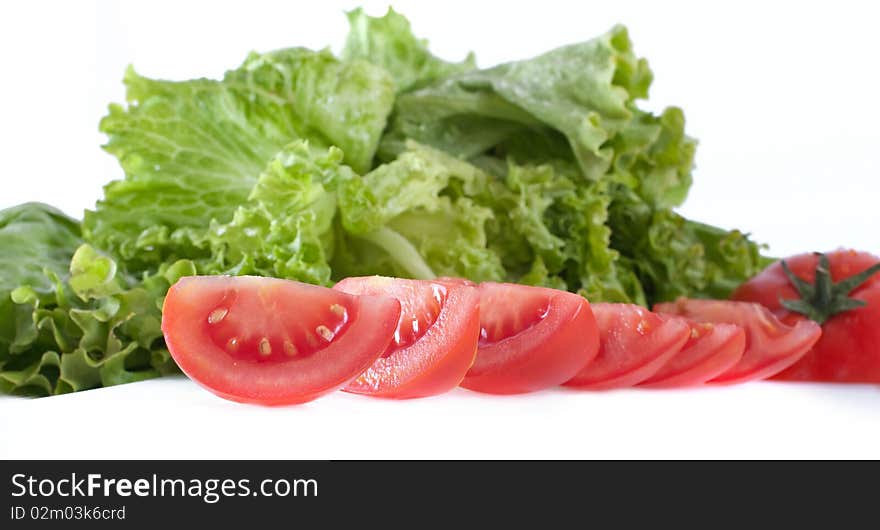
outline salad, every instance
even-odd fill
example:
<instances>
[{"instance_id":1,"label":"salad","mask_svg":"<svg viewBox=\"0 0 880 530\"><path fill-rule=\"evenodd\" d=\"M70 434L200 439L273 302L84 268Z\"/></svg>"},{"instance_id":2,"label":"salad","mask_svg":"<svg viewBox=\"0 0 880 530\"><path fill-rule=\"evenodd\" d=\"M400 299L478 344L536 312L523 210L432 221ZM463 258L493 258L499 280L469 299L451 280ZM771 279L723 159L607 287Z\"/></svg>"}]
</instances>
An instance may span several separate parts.
<instances>
[{"instance_id":1,"label":"salad","mask_svg":"<svg viewBox=\"0 0 880 530\"><path fill-rule=\"evenodd\" d=\"M364 393L402 397L432 394L459 385L499 392L527 391L578 380L585 386L615 379L580 373L590 361L613 349L627 357L633 346L600 348L603 310L636 323L653 319L638 310L678 299L723 299L773 262L745 234L684 218L673 209L686 200L697 142L686 134L683 110L672 106L656 114L642 109L653 77L646 60L636 54L626 29L619 25L601 36L529 59L480 69L473 55L453 63L434 56L398 12L372 18L359 9L348 13L350 31L341 54L298 47L253 54L218 78L171 81L145 78L130 67L125 73L126 103L111 105L99 128L108 138L105 149L119 161L124 176L107 184L95 205L77 221L46 204L30 203L0 211L0 393L44 396L136 381L187 370L187 360L169 350L168 330L176 325L162 309L178 298L166 297L172 285L203 285L192 276L242 276L243 293L271 283L272 299L308 332L291 335L280 319L245 337L219 300L197 321L214 323L209 340L249 355L270 367L281 357L316 360L333 342L358 325L355 312L371 315L363 345L328 363L335 370L323 384L300 387L299 402L341 386ZM543 311L541 321L560 303L578 324L578 347L548 362L556 368L540 376L496 379L482 368L477 350L526 328L488 325L486 299L499 307L516 297L510 307ZM393 342L397 351L417 346L422 335L401 339L400 315L416 315L423 335L438 322L461 326L443 334L451 343L435 350L452 366L435 386L410 385L424 370L396 376L394 389L379 374ZM681 380L705 382L725 372L747 353L741 320L710 330L659 315L656 326L672 334L677 353L703 334L730 350L718 366ZM285 291L317 299L329 314L302 312L275 298ZM660 368L673 358L672 347L633 363ZM794 364L819 338L813 329L786 358ZM232 280L224 277L188 293L204 297ZM375 292L374 274L390 278L392 298ZM653 372L639 381L659 383L680 373ZM436 320L451 299L458 316ZM558 337L560 327L549 327L541 340ZM760 371L753 366L737 376L748 379ZM224 379L228 374L211 369L205 377ZM663 310L693 315L680 304ZM253 315L263 315L257 302L250 302Z\"/></svg>"}]
</instances>

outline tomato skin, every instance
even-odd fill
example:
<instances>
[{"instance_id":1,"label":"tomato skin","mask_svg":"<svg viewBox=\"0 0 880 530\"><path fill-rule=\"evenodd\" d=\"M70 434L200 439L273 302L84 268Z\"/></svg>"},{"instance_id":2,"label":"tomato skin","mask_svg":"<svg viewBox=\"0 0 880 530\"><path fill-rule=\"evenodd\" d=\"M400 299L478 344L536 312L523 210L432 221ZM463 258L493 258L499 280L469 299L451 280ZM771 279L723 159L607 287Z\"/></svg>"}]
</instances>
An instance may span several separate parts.
<instances>
[{"instance_id":1,"label":"tomato skin","mask_svg":"<svg viewBox=\"0 0 880 530\"><path fill-rule=\"evenodd\" d=\"M680 352L690 335L690 326L682 319L664 319L640 306L629 304L610 304L598 303L592 305L599 331L600 346L597 356L574 377L565 383L566 386L589 390L604 390L629 387L636 385L649 378L671 359Z\"/></svg>"},{"instance_id":2,"label":"tomato skin","mask_svg":"<svg viewBox=\"0 0 880 530\"><path fill-rule=\"evenodd\" d=\"M498 394L515 394L532 392L560 385L573 377L597 355L599 346L597 325L588 300L576 294L547 288L488 282L479 285L481 296L481 327L483 331L475 362L461 383L461 387L480 392ZM521 314L530 310L530 304L516 304L525 297L534 297L540 305L546 304L546 311L542 318L525 329L497 340L488 340L486 329L499 325L494 320L509 318L511 312ZM497 304L509 304L505 306L489 307Z\"/></svg>"},{"instance_id":3,"label":"tomato skin","mask_svg":"<svg viewBox=\"0 0 880 530\"><path fill-rule=\"evenodd\" d=\"M378 397L398 399L408 399L432 396L447 392L458 386L473 363L476 355L480 329L479 304L479 293L476 287L439 280L431 281L372 277L346 278L335 285L334 289L353 294L367 294L382 293L392 296L398 296L397 292L423 288L441 287L446 291L445 300L435 320L418 340L399 349L393 345L362 374L343 388L344 391ZM404 309L400 320L408 318ZM408 301L401 299L401 303L406 306Z\"/></svg>"},{"instance_id":4,"label":"tomato skin","mask_svg":"<svg viewBox=\"0 0 880 530\"><path fill-rule=\"evenodd\" d=\"M729 324L710 324L688 321L691 331L690 336L680 353L675 356L654 375L642 382L639 386L659 389L698 385L703 384L725 373L738 363L744 354L746 343L746 333L740 326Z\"/></svg>"},{"instance_id":5,"label":"tomato skin","mask_svg":"<svg viewBox=\"0 0 880 530\"><path fill-rule=\"evenodd\" d=\"M778 380L857 383L880 383L880 273L876 273L850 293L849 297L866 302L866 306L833 315L822 324L822 336L812 349L798 362L772 378ZM751 301L764 304L782 320L790 324L807 318L803 315L789 311L781 306L780 300L798 299L799 295L782 269L780 262L776 262L738 288L731 297L736 300ZM829 261L832 280L837 283L880 262L880 258L869 253L850 250L839 250L827 254ZM818 258L813 252L786 258L786 263L796 276L810 283L814 281Z\"/></svg>"},{"instance_id":6,"label":"tomato skin","mask_svg":"<svg viewBox=\"0 0 880 530\"><path fill-rule=\"evenodd\" d=\"M766 307L754 303L718 300L703 300L681 298L672 303L657 304L654 309L659 312L682 316L701 322L737 324L746 331L746 348L739 362L730 369L710 381L719 384L734 384L763 379L770 377L789 367L803 357L818 340L821 335L821 328L814 322L807 320L797 321L794 326L789 326L779 320Z\"/></svg>"},{"instance_id":7,"label":"tomato skin","mask_svg":"<svg viewBox=\"0 0 880 530\"><path fill-rule=\"evenodd\" d=\"M360 374L376 360L391 341L400 312L400 304L395 299L379 296L355 297L312 285L272 278L213 276L183 277L168 290L163 307L162 328L169 351L182 371L197 383L219 396L233 401L266 405L281 405L305 403L342 387ZM302 303L302 298L321 304L342 304L348 313L349 326L326 346L308 354L277 362L260 362L234 356L214 343L205 322L210 322L210 313L230 290L243 297L265 297L283 308L306 311L311 307L290 307ZM255 322L265 319L266 315L246 314L241 318ZM230 319L235 307L230 309Z\"/></svg>"}]
</instances>

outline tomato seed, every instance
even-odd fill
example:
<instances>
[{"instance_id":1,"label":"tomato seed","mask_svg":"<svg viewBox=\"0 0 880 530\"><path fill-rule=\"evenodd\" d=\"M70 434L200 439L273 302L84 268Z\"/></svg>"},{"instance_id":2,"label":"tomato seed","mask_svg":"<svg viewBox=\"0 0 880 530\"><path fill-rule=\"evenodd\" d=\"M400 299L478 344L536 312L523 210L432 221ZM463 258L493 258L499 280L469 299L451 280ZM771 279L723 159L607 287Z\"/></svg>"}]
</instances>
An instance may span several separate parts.
<instances>
[{"instance_id":1,"label":"tomato seed","mask_svg":"<svg viewBox=\"0 0 880 530\"><path fill-rule=\"evenodd\" d=\"M332 341L334 334L327 326L323 325L318 325L315 330L318 335L328 342Z\"/></svg>"},{"instance_id":2,"label":"tomato seed","mask_svg":"<svg viewBox=\"0 0 880 530\"><path fill-rule=\"evenodd\" d=\"M221 321L225 318L228 313L228 308L217 308L209 314L208 319L208 324L215 324Z\"/></svg>"}]
</instances>

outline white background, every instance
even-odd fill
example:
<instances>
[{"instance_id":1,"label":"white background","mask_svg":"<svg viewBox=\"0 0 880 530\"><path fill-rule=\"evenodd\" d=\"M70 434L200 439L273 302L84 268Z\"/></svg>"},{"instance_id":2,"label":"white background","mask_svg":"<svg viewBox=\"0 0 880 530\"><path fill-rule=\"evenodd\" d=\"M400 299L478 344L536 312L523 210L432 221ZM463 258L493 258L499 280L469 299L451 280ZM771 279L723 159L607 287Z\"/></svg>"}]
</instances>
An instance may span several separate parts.
<instances>
[{"instance_id":1,"label":"white background","mask_svg":"<svg viewBox=\"0 0 880 530\"><path fill-rule=\"evenodd\" d=\"M481 66L532 56L555 46L590 38L621 22L628 25L638 53L648 58L656 75L648 108L675 104L685 108L689 133L700 140L693 189L682 213L704 221L750 232L776 255L849 246L880 253L880 165L877 146L880 136L879 14L870 2L608 2L483 2L394 2L439 55L456 61L473 49ZM685 457L880 457L880 388L757 383L731 388L669 392L623 391L595 395L558 391L511 398L490 398L461 390L442 397L408 402L377 401L340 393L299 408L265 409L222 402L181 377L40 400L0 398L0 457L494 458ZM130 62L144 75L174 79L218 75L239 63L249 51L299 45L340 49L347 28L342 11L363 3L372 15L382 14L388 2L289 1L195 2L153 0L121 2L2 2L0 16L0 208L31 200L50 202L77 217L99 197L101 185L122 175L114 159L101 151L97 123L110 101L123 101L122 73Z\"/></svg>"}]
</instances>

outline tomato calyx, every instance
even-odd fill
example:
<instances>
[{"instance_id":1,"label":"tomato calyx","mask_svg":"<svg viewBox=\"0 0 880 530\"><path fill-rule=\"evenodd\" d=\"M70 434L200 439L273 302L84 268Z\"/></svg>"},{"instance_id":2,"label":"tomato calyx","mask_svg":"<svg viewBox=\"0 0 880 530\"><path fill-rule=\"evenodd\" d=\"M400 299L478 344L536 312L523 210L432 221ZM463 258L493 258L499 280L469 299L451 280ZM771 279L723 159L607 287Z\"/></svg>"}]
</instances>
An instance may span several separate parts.
<instances>
[{"instance_id":1,"label":"tomato calyx","mask_svg":"<svg viewBox=\"0 0 880 530\"><path fill-rule=\"evenodd\" d=\"M865 306L867 302L849 297L850 293L865 282L876 273L880 272L880 263L876 264L861 272L837 283L833 282L830 271L830 262L826 254L817 253L818 259L813 283L806 281L795 275L784 259L780 263L785 274L799 295L801 299L780 299L780 304L787 310L801 314L822 325L834 315Z\"/></svg>"}]
</instances>

